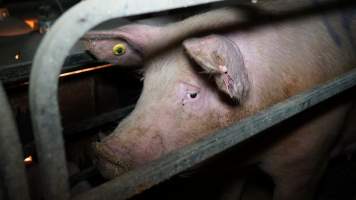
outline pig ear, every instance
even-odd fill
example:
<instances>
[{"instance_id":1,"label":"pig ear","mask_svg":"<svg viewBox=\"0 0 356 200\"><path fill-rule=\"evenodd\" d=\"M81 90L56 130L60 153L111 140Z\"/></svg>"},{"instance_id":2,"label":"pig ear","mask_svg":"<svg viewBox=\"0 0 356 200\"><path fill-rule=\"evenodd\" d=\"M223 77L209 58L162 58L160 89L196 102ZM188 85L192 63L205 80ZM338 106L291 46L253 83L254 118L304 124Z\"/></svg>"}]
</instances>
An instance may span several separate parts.
<instances>
[{"instance_id":1,"label":"pig ear","mask_svg":"<svg viewBox=\"0 0 356 200\"><path fill-rule=\"evenodd\" d=\"M154 27L145 25L138 24L134 24L121 27L116 29L105 31L91 31L84 35L82 39L85 43L86 49L98 59L116 65L127 66L138 65L142 65L145 57L148 50L146 49L149 38L148 34L152 33L152 29L156 29Z\"/></svg>"},{"instance_id":2,"label":"pig ear","mask_svg":"<svg viewBox=\"0 0 356 200\"><path fill-rule=\"evenodd\" d=\"M208 73L213 75L216 83L219 89L228 95L234 100L240 101L240 103L244 101L248 95L250 84L242 55L237 45L225 36L215 35L211 35L206 37L189 39L183 42L183 46L189 56Z\"/></svg>"}]
</instances>

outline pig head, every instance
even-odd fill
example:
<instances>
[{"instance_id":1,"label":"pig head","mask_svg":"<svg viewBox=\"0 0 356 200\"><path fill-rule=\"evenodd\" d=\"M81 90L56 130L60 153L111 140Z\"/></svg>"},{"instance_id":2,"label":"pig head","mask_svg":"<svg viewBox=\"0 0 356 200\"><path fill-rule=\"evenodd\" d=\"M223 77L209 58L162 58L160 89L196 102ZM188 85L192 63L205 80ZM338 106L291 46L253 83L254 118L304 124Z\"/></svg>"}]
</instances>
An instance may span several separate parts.
<instances>
[{"instance_id":1,"label":"pig head","mask_svg":"<svg viewBox=\"0 0 356 200\"><path fill-rule=\"evenodd\" d=\"M113 133L95 145L99 168L104 176L111 178L133 168L143 165L149 161L154 160L174 150L191 143L219 128L224 127L231 123L237 114L234 108L243 106L248 96L250 84L241 53L236 45L224 36L212 35L205 38L185 40L183 47L176 47L154 58L147 64L144 75L144 87L135 109L127 118L123 120Z\"/></svg>"}]
</instances>

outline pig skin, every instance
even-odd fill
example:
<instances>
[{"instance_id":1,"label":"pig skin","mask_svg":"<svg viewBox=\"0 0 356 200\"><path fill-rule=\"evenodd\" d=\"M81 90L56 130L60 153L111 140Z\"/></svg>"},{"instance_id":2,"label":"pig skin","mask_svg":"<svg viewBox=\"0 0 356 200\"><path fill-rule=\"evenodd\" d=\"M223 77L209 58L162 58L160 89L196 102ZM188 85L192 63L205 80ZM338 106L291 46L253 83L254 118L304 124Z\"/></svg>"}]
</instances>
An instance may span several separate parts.
<instances>
[{"instance_id":1,"label":"pig skin","mask_svg":"<svg viewBox=\"0 0 356 200\"><path fill-rule=\"evenodd\" d=\"M289 97L332 79L356 67L355 42L356 15L349 15L346 21L344 11L313 16L308 16L295 18L249 28L242 28L220 34L232 41L237 45L243 57L250 84L249 93L244 102L237 105L228 101L230 97L218 90L211 78L215 74L201 73L203 69L188 56L179 43L145 60L144 87L135 109L129 116L120 123L113 133L95 145L98 168L104 176L110 178L120 175L128 170L142 166L150 161L155 160L174 150L190 144L219 129L225 127ZM249 155L249 163L256 164L273 179L275 186L273 200L288 200L313 199L318 182L332 154L342 152L345 146L346 134L355 134L355 111L349 111L356 97L339 100L332 104L320 105L318 109L312 109L305 118L296 123L286 122L293 124L293 129L279 130L281 137L273 138L258 151ZM159 37L164 41L164 34ZM205 40L204 35L198 39ZM315 0L306 2L315 3ZM210 31L206 35L214 33Z\"/></svg>"}]
</instances>

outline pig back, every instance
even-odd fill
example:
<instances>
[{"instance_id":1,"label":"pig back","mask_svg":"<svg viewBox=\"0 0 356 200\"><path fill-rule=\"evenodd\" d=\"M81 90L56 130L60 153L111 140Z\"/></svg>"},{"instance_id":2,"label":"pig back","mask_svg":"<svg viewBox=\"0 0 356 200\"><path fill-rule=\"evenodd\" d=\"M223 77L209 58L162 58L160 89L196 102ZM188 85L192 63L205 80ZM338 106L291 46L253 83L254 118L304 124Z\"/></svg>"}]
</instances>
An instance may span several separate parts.
<instances>
[{"instance_id":1,"label":"pig back","mask_svg":"<svg viewBox=\"0 0 356 200\"><path fill-rule=\"evenodd\" d=\"M356 66L355 46L356 40L356 19L355 10L348 9L343 11L303 17L298 17L280 21L277 20L270 23L264 23L251 28L243 29L234 31L226 34L230 39L234 41L241 50L251 83L250 104L266 106L275 103L333 78L343 73L348 71Z\"/></svg>"}]
</instances>

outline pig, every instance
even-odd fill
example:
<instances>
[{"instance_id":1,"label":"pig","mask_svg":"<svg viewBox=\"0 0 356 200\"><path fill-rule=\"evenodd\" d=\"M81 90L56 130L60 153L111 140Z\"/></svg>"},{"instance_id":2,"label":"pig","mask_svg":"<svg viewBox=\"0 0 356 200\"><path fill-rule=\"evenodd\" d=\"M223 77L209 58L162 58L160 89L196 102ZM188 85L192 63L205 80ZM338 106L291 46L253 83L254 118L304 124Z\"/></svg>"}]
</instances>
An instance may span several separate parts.
<instances>
[{"instance_id":1,"label":"pig","mask_svg":"<svg viewBox=\"0 0 356 200\"><path fill-rule=\"evenodd\" d=\"M139 24L128 25L112 30L88 33L86 37L88 50L98 58L116 65L126 67L143 64L144 85L141 95L133 112L121 122L111 134L94 145L97 167L105 177L112 178L120 175L129 170L142 166L167 154L203 138L221 128L226 127L290 97L334 78L356 67L356 20L355 9L349 8L314 14L298 15L289 14L278 21L276 16L285 14L289 9L284 1L267 1L251 7L240 6L218 9L190 17L182 21L162 26L154 26ZM256 149L261 149L248 156L247 163L256 165L273 179L274 185L273 200L290 200L313 199L321 175L332 155L342 152L350 142L350 138L355 138L356 129L352 124L356 123L354 100L350 97L336 101L332 104L324 104L310 111L296 122L289 120L287 128L279 130L279 137L270 138ZM306 6L318 6L322 2L314 0L297 1ZM299 5L290 8L290 14L295 9L299 9Z\"/></svg>"}]
</instances>

